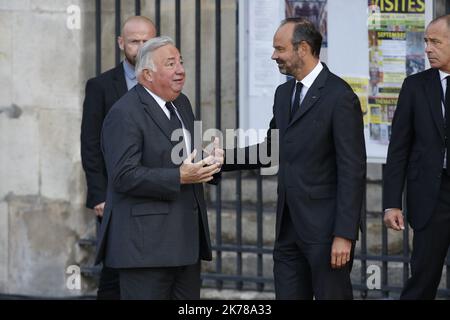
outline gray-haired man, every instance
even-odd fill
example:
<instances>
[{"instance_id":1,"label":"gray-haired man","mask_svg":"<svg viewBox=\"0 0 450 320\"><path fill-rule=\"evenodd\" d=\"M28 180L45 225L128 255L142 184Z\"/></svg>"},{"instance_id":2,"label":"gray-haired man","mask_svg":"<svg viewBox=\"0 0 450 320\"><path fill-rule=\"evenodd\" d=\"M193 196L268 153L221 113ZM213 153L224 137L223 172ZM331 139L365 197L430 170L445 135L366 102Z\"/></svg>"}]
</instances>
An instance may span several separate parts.
<instances>
[{"instance_id":1,"label":"gray-haired man","mask_svg":"<svg viewBox=\"0 0 450 320\"><path fill-rule=\"evenodd\" d=\"M223 162L223 152L216 152L217 157L211 156L196 163L192 161L196 152L191 153L193 140L189 133L193 133L194 117L188 98L181 93L186 77L180 53L169 37L157 37L146 42L139 52L136 70L139 83L114 105L105 120L102 132L102 144L109 181L105 211L100 233L97 262L104 260L106 266L119 269L122 299L200 299L200 259L211 260L211 249L206 209L201 183L211 181ZM174 159L172 150L179 142L185 144L185 159L181 165ZM178 128L181 133L181 141L172 141L172 132Z\"/></svg>"}]
</instances>

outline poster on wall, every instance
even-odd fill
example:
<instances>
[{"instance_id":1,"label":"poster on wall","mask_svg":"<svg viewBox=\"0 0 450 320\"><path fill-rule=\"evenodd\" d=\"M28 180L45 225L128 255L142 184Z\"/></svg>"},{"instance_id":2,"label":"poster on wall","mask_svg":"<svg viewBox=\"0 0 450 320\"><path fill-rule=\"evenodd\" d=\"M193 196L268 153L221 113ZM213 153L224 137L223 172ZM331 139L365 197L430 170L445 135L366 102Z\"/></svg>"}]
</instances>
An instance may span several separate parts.
<instances>
[{"instance_id":1,"label":"poster on wall","mask_svg":"<svg viewBox=\"0 0 450 320\"><path fill-rule=\"evenodd\" d=\"M391 124L395 110L399 93L404 79L409 75L425 70L425 62L424 44L423 40L425 28L425 0L402 1L368 0L369 76L369 84L367 112L365 124L367 149L379 150L379 156L385 159L391 132Z\"/></svg>"},{"instance_id":2,"label":"poster on wall","mask_svg":"<svg viewBox=\"0 0 450 320\"><path fill-rule=\"evenodd\" d=\"M368 96L368 87L369 83L368 78L364 77L355 77L343 76L342 78L349 84L355 93L358 97L360 101L363 117L364 124L366 127L369 123L368 110L367 106Z\"/></svg>"},{"instance_id":3,"label":"poster on wall","mask_svg":"<svg viewBox=\"0 0 450 320\"><path fill-rule=\"evenodd\" d=\"M285 0L285 10L287 18L292 17L302 17L307 19L312 22L315 26L320 32L323 38L322 47L326 48L328 43L327 38L327 0Z\"/></svg>"},{"instance_id":4,"label":"poster on wall","mask_svg":"<svg viewBox=\"0 0 450 320\"><path fill-rule=\"evenodd\" d=\"M275 62L271 58L273 51L273 36L281 20L287 17L301 15L315 20L324 37L326 47L322 47L320 59L327 64L331 71L341 77L345 77L360 98L364 116L367 157L369 162L385 163L390 132L390 125L396 106L398 93L403 80L406 76L420 71L428 66L424 53L423 34L425 26L433 17L433 1L417 0L324 0L320 1L302 0L239 0L239 115L240 127L246 130L251 128L266 129L269 122L272 117L273 95L278 85L286 81L286 76L280 73ZM260 142L255 140L250 143Z\"/></svg>"},{"instance_id":5,"label":"poster on wall","mask_svg":"<svg viewBox=\"0 0 450 320\"><path fill-rule=\"evenodd\" d=\"M273 51L273 36L279 25L279 19L266 19L275 13L280 11L280 3L272 0L260 0L258 1L249 1L247 5L249 6L249 30L248 37L251 44L249 47L249 72L250 78L249 95L256 97L272 97L274 91L279 84L279 74L276 64L271 59Z\"/></svg>"}]
</instances>

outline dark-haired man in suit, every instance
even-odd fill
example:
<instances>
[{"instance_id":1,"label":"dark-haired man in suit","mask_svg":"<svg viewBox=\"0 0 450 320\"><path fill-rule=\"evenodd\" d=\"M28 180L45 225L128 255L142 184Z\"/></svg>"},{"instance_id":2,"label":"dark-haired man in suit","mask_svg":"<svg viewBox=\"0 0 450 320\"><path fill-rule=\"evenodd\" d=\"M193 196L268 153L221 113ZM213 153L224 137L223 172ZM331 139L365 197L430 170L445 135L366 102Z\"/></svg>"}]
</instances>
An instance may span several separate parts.
<instances>
[{"instance_id":1,"label":"dark-haired man in suit","mask_svg":"<svg viewBox=\"0 0 450 320\"><path fill-rule=\"evenodd\" d=\"M272 59L277 62L280 72L294 77L278 87L275 93L273 113L267 140L263 143L268 146L259 145L248 147L245 152L246 164L239 164L235 153L235 159L227 159L222 171L261 167L262 163L249 164L250 152L259 155L259 149L271 150L271 145L278 141L271 141L271 130L279 129L279 157L276 238L274 252L274 274L276 299L352 299L353 295L350 274L353 258L354 244L357 238L365 184L366 162L362 112L358 98L347 83L332 73L319 59L322 37L311 22L302 18L288 18L282 22L274 37Z\"/></svg>"}]
</instances>

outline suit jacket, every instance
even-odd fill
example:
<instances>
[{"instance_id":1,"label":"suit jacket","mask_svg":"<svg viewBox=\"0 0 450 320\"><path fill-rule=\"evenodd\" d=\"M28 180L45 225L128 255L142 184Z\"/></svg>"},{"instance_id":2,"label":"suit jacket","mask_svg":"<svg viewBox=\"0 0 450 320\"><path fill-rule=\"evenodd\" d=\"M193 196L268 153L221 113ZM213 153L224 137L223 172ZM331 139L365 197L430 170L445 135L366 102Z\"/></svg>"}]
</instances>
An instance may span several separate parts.
<instances>
[{"instance_id":1,"label":"suit jacket","mask_svg":"<svg viewBox=\"0 0 450 320\"><path fill-rule=\"evenodd\" d=\"M402 208L402 197L405 181L407 185L406 189L407 219L413 229L419 230L425 227L431 216L436 206L440 187L445 151L444 118L441 105L441 84L438 69L429 69L408 77L404 81L399 97L392 124L392 131L384 173L384 179L383 208Z\"/></svg>"},{"instance_id":2,"label":"suit jacket","mask_svg":"<svg viewBox=\"0 0 450 320\"><path fill-rule=\"evenodd\" d=\"M104 202L106 198L107 177L105 167L103 156L100 145L100 139L102 126L105 116L116 101L127 92L127 86L124 74L123 64L122 63L116 67L103 73L97 77L88 80L85 91L85 98L83 106L83 112L81 128L81 154L82 164L85 172L87 184L87 193L86 206L92 209L98 204Z\"/></svg>"},{"instance_id":3,"label":"suit jacket","mask_svg":"<svg viewBox=\"0 0 450 320\"><path fill-rule=\"evenodd\" d=\"M325 66L309 89L300 107L290 120L291 97L295 86L295 79L290 80L278 87L275 93L273 113L267 138L264 143L269 151L271 143L270 130L279 129L279 153L278 194L276 228L276 235L278 239L283 212L287 204L294 226L300 238L307 243L330 243L335 235L353 240L357 238L365 184L366 158L361 107L358 99L348 84L332 73ZM259 167L261 163L254 165L233 165L225 164L222 171ZM260 144L246 149L246 162L249 157L248 153L263 146Z\"/></svg>"},{"instance_id":4,"label":"suit jacket","mask_svg":"<svg viewBox=\"0 0 450 320\"><path fill-rule=\"evenodd\" d=\"M206 208L202 184L180 185L179 166L171 162L171 151L176 143L170 140L171 131L169 120L152 96L139 83L120 99L112 108L105 119L102 132L102 144L108 175L108 186L106 206L100 232L96 262L104 261L106 266L116 268L165 267L195 264L200 259L211 260L211 249ZM182 93L174 102L188 130L194 132L194 117L189 100Z\"/></svg>"}]
</instances>

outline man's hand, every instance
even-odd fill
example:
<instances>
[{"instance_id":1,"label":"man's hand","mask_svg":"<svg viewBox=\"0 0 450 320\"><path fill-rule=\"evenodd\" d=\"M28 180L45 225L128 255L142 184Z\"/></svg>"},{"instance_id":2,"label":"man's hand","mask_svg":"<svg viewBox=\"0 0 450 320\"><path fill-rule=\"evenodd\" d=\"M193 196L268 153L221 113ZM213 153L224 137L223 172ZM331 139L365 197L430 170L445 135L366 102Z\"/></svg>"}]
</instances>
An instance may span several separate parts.
<instances>
[{"instance_id":1,"label":"man's hand","mask_svg":"<svg viewBox=\"0 0 450 320\"><path fill-rule=\"evenodd\" d=\"M213 179L213 175L219 172L221 164L219 163L214 163L214 158L212 155L193 164L192 161L195 157L197 152L198 151L194 150L183 163L180 167L180 180L181 184L190 184L207 182ZM207 164L212 163L211 166Z\"/></svg>"},{"instance_id":2,"label":"man's hand","mask_svg":"<svg viewBox=\"0 0 450 320\"><path fill-rule=\"evenodd\" d=\"M384 219L383 219L386 226L387 227L397 231L404 230L404 220L402 212L403 211L397 208L393 208L395 209L387 209L384 215Z\"/></svg>"},{"instance_id":3,"label":"man's hand","mask_svg":"<svg viewBox=\"0 0 450 320\"><path fill-rule=\"evenodd\" d=\"M219 139L218 137L214 137L214 141L204 148L204 152L209 156L213 156L213 159L211 163L208 163L208 165L215 163L219 163L221 167L222 164L223 166L224 160L224 151L220 146Z\"/></svg>"},{"instance_id":4,"label":"man's hand","mask_svg":"<svg viewBox=\"0 0 450 320\"><path fill-rule=\"evenodd\" d=\"M336 236L333 240L331 251L331 265L333 269L341 268L345 266L350 260L352 244L351 240Z\"/></svg>"},{"instance_id":5,"label":"man's hand","mask_svg":"<svg viewBox=\"0 0 450 320\"><path fill-rule=\"evenodd\" d=\"M105 202L103 202L99 204L94 207L94 211L96 216L100 218L104 217L103 216L104 209L105 205Z\"/></svg>"}]
</instances>

